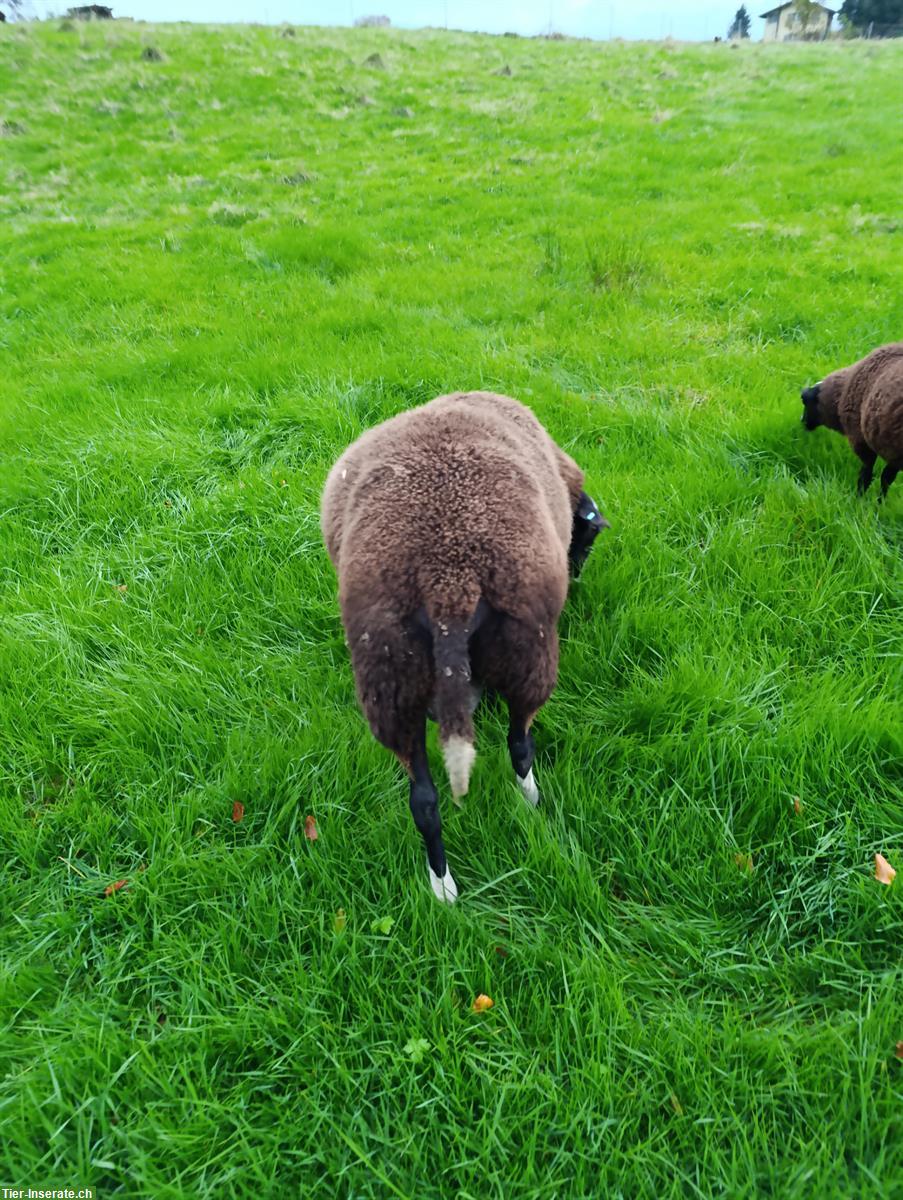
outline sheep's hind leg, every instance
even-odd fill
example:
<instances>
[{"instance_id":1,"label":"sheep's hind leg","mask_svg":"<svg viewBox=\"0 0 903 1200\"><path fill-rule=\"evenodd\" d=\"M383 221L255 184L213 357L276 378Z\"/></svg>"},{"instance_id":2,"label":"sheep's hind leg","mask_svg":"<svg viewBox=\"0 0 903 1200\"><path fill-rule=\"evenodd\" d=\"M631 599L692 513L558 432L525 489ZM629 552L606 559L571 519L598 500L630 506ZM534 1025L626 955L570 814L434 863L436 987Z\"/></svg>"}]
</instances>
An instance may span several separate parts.
<instances>
[{"instance_id":1,"label":"sheep's hind leg","mask_svg":"<svg viewBox=\"0 0 903 1200\"><path fill-rule=\"evenodd\" d=\"M884 499L891 484L900 470L903 470L903 458L887 463L881 475L881 499Z\"/></svg>"},{"instance_id":2,"label":"sheep's hind leg","mask_svg":"<svg viewBox=\"0 0 903 1200\"><path fill-rule=\"evenodd\" d=\"M452 904L457 898L457 887L449 869L441 833L441 821L438 804L438 794L430 774L426 750L425 717L420 720L416 734L410 764L411 775L410 794L410 807L414 821L423 838L427 854L430 883L434 894L441 901Z\"/></svg>"},{"instance_id":3,"label":"sheep's hind leg","mask_svg":"<svg viewBox=\"0 0 903 1200\"><path fill-rule=\"evenodd\" d=\"M485 681L487 688L496 691L505 699L509 714L508 747L517 782L526 801L532 806L539 804L540 796L533 774L535 744L529 729L532 719L551 695L556 681L558 657L558 640L555 626L527 622L500 612L488 635L477 641L475 674Z\"/></svg>"},{"instance_id":4,"label":"sheep's hind leg","mask_svg":"<svg viewBox=\"0 0 903 1200\"><path fill-rule=\"evenodd\" d=\"M528 717L511 707L508 740L509 753L519 786L527 802L534 807L538 805L540 797L539 791L535 782L532 769L535 755L535 742L528 728Z\"/></svg>"},{"instance_id":5,"label":"sheep's hind leg","mask_svg":"<svg viewBox=\"0 0 903 1200\"><path fill-rule=\"evenodd\" d=\"M877 458L876 453L863 443L858 443L852 447L863 464L857 480L857 493L862 496L868 489L872 481L875 462Z\"/></svg>"}]
</instances>

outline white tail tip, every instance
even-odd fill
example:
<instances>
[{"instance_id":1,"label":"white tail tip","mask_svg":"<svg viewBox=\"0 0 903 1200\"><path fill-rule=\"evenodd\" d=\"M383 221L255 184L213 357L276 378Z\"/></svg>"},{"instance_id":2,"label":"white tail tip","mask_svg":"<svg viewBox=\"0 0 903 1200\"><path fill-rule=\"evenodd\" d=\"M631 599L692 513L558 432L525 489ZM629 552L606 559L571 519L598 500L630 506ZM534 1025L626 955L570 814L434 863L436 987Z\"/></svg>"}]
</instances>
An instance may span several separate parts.
<instances>
[{"instance_id":1,"label":"white tail tip","mask_svg":"<svg viewBox=\"0 0 903 1200\"><path fill-rule=\"evenodd\" d=\"M474 745L458 735L453 735L443 744L443 755L453 795L456 799L461 796L465 795L468 789L470 772L476 755Z\"/></svg>"}]
</instances>

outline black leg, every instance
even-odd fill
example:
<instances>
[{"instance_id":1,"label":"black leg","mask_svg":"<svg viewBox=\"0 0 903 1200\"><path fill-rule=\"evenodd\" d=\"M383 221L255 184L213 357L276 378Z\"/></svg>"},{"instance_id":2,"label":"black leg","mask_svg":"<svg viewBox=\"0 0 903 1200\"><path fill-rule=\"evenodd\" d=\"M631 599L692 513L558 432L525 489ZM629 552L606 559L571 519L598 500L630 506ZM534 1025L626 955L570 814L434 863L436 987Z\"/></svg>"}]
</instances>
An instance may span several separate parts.
<instances>
[{"instance_id":1,"label":"black leg","mask_svg":"<svg viewBox=\"0 0 903 1200\"><path fill-rule=\"evenodd\" d=\"M425 741L425 716L420 722L413 749L411 760L410 806L415 824L423 837L431 874L431 886L438 899L453 902L457 895L456 886L449 870L441 832L441 820L439 811L437 791L430 774Z\"/></svg>"},{"instance_id":2,"label":"black leg","mask_svg":"<svg viewBox=\"0 0 903 1200\"><path fill-rule=\"evenodd\" d=\"M535 754L535 744L532 734L527 730L524 716L513 709L510 712L510 725L507 741L512 765L519 778L524 779L531 771Z\"/></svg>"},{"instance_id":3,"label":"black leg","mask_svg":"<svg viewBox=\"0 0 903 1200\"><path fill-rule=\"evenodd\" d=\"M881 499L885 497L891 484L900 470L903 469L903 460L895 460L897 461L887 463L881 475Z\"/></svg>"},{"instance_id":4,"label":"black leg","mask_svg":"<svg viewBox=\"0 0 903 1200\"><path fill-rule=\"evenodd\" d=\"M863 495L871 484L873 476L873 470L877 455L867 446L861 444L853 447L856 453L863 463L857 482L857 491L859 495Z\"/></svg>"},{"instance_id":5,"label":"black leg","mask_svg":"<svg viewBox=\"0 0 903 1200\"><path fill-rule=\"evenodd\" d=\"M527 716L515 707L509 705L510 724L508 738L508 746L512 764L523 794L530 804L534 806L539 802L539 793L533 777L532 768L535 755L535 741L527 726Z\"/></svg>"}]
</instances>

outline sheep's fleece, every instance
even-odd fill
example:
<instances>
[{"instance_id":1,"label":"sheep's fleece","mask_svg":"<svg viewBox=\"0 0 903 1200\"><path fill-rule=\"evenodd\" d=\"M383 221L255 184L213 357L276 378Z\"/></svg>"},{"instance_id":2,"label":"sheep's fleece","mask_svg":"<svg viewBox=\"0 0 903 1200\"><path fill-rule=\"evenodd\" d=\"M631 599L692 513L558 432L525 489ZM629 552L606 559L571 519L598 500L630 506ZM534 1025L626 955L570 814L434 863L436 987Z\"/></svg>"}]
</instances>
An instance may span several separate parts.
<instances>
[{"instance_id":1,"label":"sheep's fleece","mask_svg":"<svg viewBox=\"0 0 903 1200\"><path fill-rule=\"evenodd\" d=\"M322 528L328 552L339 576L342 615L377 609L403 618L424 605L432 615L465 619L472 615L481 596L495 609L536 622L555 622L564 604L568 583L568 555L574 510L582 490L583 473L574 461L557 447L531 411L511 398L485 391L445 395L368 430L342 454L329 474L322 498Z\"/></svg>"}]
</instances>

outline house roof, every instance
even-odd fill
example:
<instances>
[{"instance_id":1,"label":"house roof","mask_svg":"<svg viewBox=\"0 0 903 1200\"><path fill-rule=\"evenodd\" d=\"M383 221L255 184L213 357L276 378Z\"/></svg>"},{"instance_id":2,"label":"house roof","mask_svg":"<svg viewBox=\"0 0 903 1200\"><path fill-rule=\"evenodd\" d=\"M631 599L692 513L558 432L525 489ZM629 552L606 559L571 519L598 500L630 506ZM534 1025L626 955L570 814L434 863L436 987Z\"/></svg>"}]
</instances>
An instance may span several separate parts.
<instances>
[{"instance_id":1,"label":"house roof","mask_svg":"<svg viewBox=\"0 0 903 1200\"><path fill-rule=\"evenodd\" d=\"M767 18L783 10L792 6L793 0L788 0L788 2L781 4L770 10L760 15L760 19ZM818 3L818 7L832 15L835 15L836 11L823 4Z\"/></svg>"}]
</instances>

